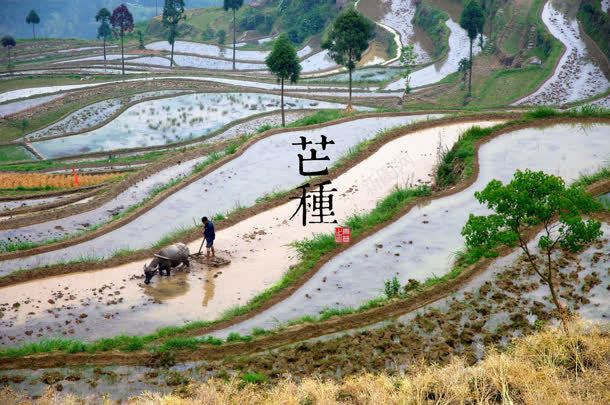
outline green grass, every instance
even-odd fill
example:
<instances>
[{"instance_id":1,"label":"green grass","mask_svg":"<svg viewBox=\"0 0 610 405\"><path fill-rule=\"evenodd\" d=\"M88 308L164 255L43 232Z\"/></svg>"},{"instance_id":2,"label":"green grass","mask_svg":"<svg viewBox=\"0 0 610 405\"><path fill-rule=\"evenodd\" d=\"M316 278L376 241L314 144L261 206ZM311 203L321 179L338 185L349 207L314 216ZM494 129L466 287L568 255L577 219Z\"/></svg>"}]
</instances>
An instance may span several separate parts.
<instances>
[{"instance_id":1,"label":"green grass","mask_svg":"<svg viewBox=\"0 0 610 405\"><path fill-rule=\"evenodd\" d=\"M15 161L20 161L35 160L35 156L30 153L27 149L22 146L18 145L8 145L4 146L0 146L0 163L10 162Z\"/></svg>"},{"instance_id":2,"label":"green grass","mask_svg":"<svg viewBox=\"0 0 610 405\"><path fill-rule=\"evenodd\" d=\"M356 111L349 113L343 110L320 110L312 114L302 118L286 126L292 128L302 127L307 126L320 124L336 120L343 118L354 116L359 113Z\"/></svg>"}]
</instances>

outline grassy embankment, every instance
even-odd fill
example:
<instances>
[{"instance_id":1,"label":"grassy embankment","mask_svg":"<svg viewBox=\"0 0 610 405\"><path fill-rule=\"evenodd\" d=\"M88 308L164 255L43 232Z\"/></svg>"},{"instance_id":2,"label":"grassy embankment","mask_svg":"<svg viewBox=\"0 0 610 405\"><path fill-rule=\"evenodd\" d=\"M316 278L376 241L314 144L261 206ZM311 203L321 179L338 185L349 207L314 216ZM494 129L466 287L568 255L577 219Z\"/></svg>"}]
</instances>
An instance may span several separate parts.
<instances>
[{"instance_id":1,"label":"grassy embankment","mask_svg":"<svg viewBox=\"0 0 610 405\"><path fill-rule=\"evenodd\" d=\"M600 0L582 0L579 7L578 18L581 23L584 30L596 43L607 58L610 58L610 17L606 12L602 11Z\"/></svg>"},{"instance_id":2,"label":"grassy embankment","mask_svg":"<svg viewBox=\"0 0 610 405\"><path fill-rule=\"evenodd\" d=\"M537 43L535 48L525 51L523 55L523 61L527 61L531 56L538 56L542 61L542 65L524 65L518 68L499 67L493 55L481 54L476 57L474 62L472 90L473 96L467 105L470 109L503 107L531 93L547 78L551 75L563 49L562 44L549 34L539 16L539 11L544 4L544 0L533 0L529 9L526 14L526 24L537 26ZM461 74L457 72L448 76L440 82L443 90L435 93L424 100L425 95L419 95L405 102L405 108L416 108L463 107L466 90L462 83Z\"/></svg>"}]
</instances>

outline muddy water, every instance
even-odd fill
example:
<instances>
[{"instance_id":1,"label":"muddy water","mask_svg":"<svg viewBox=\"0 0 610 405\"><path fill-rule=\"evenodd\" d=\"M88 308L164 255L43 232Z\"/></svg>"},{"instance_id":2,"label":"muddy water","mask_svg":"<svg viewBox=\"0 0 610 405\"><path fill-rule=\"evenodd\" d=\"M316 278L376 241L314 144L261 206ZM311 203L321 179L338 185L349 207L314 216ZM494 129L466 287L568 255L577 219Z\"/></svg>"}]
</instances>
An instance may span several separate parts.
<instances>
[{"instance_id":1,"label":"muddy water","mask_svg":"<svg viewBox=\"0 0 610 405\"><path fill-rule=\"evenodd\" d=\"M561 1L547 1L542 12L542 19L550 33L564 45L566 49L554 73L537 91L514 104L551 105L557 105L582 100L607 91L610 87L610 83L601 70L597 61L593 60L585 42L581 36L581 29L575 15L575 8L571 2Z\"/></svg>"},{"instance_id":2,"label":"muddy water","mask_svg":"<svg viewBox=\"0 0 610 405\"><path fill-rule=\"evenodd\" d=\"M403 46L410 44L414 44L414 49L417 56L417 63L424 63L431 60L431 50L428 44L420 40L422 32L417 32L412 21L415 14L416 8L414 0L385 0L381 3L387 4L388 11L381 20L381 22L395 29L399 32Z\"/></svg>"},{"instance_id":3,"label":"muddy water","mask_svg":"<svg viewBox=\"0 0 610 405\"><path fill-rule=\"evenodd\" d=\"M411 74L410 87L417 87L435 83L439 81L448 75L457 71L460 59L469 57L469 41L466 31L456 22L450 18L445 22L450 31L449 40L449 49L447 57L443 60L416 71ZM405 88L406 79L400 79L386 86L386 90L399 90ZM477 40L473 46L473 54L477 54L481 51Z\"/></svg>"},{"instance_id":4,"label":"muddy water","mask_svg":"<svg viewBox=\"0 0 610 405\"><path fill-rule=\"evenodd\" d=\"M383 294L383 282L395 276L404 284L409 279L424 280L432 276L445 274L450 268L455 254L464 246L460 232L470 213L480 214L486 212L473 197L474 192L481 189L493 178L505 181L509 180L517 169L543 170L563 177L570 182L584 173L594 171L605 164L610 154L610 148L607 142L608 125L597 125L584 127L577 125L556 125L551 127L525 129L504 135L484 145L480 150L480 175L476 182L469 188L455 195L434 201L424 206L416 207L398 221L374 235L362 241L329 262L306 284L286 300L261 314L232 328L218 332L222 337L232 331L247 333L254 327L272 328L279 323L305 315L315 314L328 307L358 306Z\"/></svg>"},{"instance_id":5,"label":"muddy water","mask_svg":"<svg viewBox=\"0 0 610 405\"><path fill-rule=\"evenodd\" d=\"M3 211L16 208L27 207L33 206L50 203L67 197L59 196L55 196L53 197L41 198L20 200L6 201L0 202L0 212Z\"/></svg>"},{"instance_id":6,"label":"muddy water","mask_svg":"<svg viewBox=\"0 0 610 405\"><path fill-rule=\"evenodd\" d=\"M298 220L288 221L296 207L292 202L257 215L217 234L216 244L222 256L229 257L232 262L228 267L212 269L197 261L192 262L191 272L168 278L156 277L150 286L143 286L140 279L144 262L131 263L120 267L88 274L80 274L27 283L27 289L22 285L1 290L0 294L7 304L22 303L15 313L7 312L3 324L7 329L7 335L19 340L26 338L25 331L38 331L29 338L36 338L38 333L55 335L63 332L89 338L104 336L121 331L132 333L145 333L164 325L170 325L200 319L213 319L232 306L244 303L253 296L276 282L296 258L290 242L322 232L331 232L335 224L311 224L304 229ZM372 156L334 181L333 185L338 191L335 213L337 220L342 221L352 214L369 210L394 187L427 183L436 161L439 145L450 147L462 131L472 124L456 124L437 129L422 130L389 143ZM87 315L85 322L64 324L82 313ZM92 292L103 285L110 287L92 296ZM58 317L49 319L43 311L50 310ZM199 241L190 245L191 253L199 249ZM32 301L32 288L36 289L37 301ZM56 299L58 292L62 292L61 301ZM488 122L481 125L492 125Z\"/></svg>"},{"instance_id":7,"label":"muddy water","mask_svg":"<svg viewBox=\"0 0 610 405\"><path fill-rule=\"evenodd\" d=\"M407 124L415 120L426 119L426 115L374 118L365 118L314 130L295 131L279 134L262 140L251 146L244 154L180 191L129 224L117 230L93 240L59 251L47 253L17 260L0 262L0 274L6 274L19 268L31 268L81 257L85 255L107 256L119 248L139 248L146 247L155 242L162 236L181 227L190 226L204 215L210 216L225 213L239 207L252 205L256 199L274 191L290 189L303 182L303 177L299 175L297 151L291 144L299 140L299 136L319 137L323 135L331 136L336 143L334 147L328 149L330 159L335 159L363 140L372 138L379 130Z\"/></svg>"},{"instance_id":8,"label":"muddy water","mask_svg":"<svg viewBox=\"0 0 610 405\"><path fill-rule=\"evenodd\" d=\"M257 114L280 109L280 96L255 93L201 93L148 101L131 107L109 123L102 127L86 133L66 137L34 142L33 147L46 158L55 158L104 151L162 145L205 136L236 120L242 119ZM343 108L343 104L292 98L288 96L285 100L286 109L296 108L329 109Z\"/></svg>"}]
</instances>

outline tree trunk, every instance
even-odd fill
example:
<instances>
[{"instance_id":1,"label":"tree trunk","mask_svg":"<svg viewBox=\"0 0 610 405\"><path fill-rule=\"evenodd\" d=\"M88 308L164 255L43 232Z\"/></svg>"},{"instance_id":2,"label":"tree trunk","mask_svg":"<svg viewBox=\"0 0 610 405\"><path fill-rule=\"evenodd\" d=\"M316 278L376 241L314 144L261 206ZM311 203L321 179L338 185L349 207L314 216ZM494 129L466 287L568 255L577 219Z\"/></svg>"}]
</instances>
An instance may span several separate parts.
<instances>
[{"instance_id":1,"label":"tree trunk","mask_svg":"<svg viewBox=\"0 0 610 405\"><path fill-rule=\"evenodd\" d=\"M174 68L173 67L173 62L174 50L174 46L175 42L176 41L172 42L171 54L170 63L170 69Z\"/></svg>"},{"instance_id":2,"label":"tree trunk","mask_svg":"<svg viewBox=\"0 0 610 405\"><path fill-rule=\"evenodd\" d=\"M555 290L553 270L552 267L551 254L550 250L547 250L547 282L549 286L550 291L552 300L558 311L563 330L567 335L568 331L567 325L568 321L568 317L563 306L560 301Z\"/></svg>"},{"instance_id":3,"label":"tree trunk","mask_svg":"<svg viewBox=\"0 0 610 405\"><path fill-rule=\"evenodd\" d=\"M473 58L473 39L470 39L470 64L469 69L470 67L469 80L468 95L471 95L472 78Z\"/></svg>"},{"instance_id":4,"label":"tree trunk","mask_svg":"<svg viewBox=\"0 0 610 405\"><path fill-rule=\"evenodd\" d=\"M236 11L234 7L233 12L233 70L236 70L236 61L235 63L236 57Z\"/></svg>"},{"instance_id":5,"label":"tree trunk","mask_svg":"<svg viewBox=\"0 0 610 405\"><path fill-rule=\"evenodd\" d=\"M32 23L33 35L33 39L35 39L35 24Z\"/></svg>"},{"instance_id":6,"label":"tree trunk","mask_svg":"<svg viewBox=\"0 0 610 405\"><path fill-rule=\"evenodd\" d=\"M282 123L282 127L286 126L285 125L285 119L284 100L284 80L282 77L281 82L281 105Z\"/></svg>"},{"instance_id":7,"label":"tree trunk","mask_svg":"<svg viewBox=\"0 0 610 405\"><path fill-rule=\"evenodd\" d=\"M122 74L124 77L125 73L124 56L124 34L121 30L121 52L122 60Z\"/></svg>"},{"instance_id":8,"label":"tree trunk","mask_svg":"<svg viewBox=\"0 0 610 405\"><path fill-rule=\"evenodd\" d=\"M9 47L7 47L8 57L8 68L10 72L12 70L11 65L11 48Z\"/></svg>"},{"instance_id":9,"label":"tree trunk","mask_svg":"<svg viewBox=\"0 0 610 405\"><path fill-rule=\"evenodd\" d=\"M352 70L351 65L350 63L349 74L349 98L347 110L351 112L352 110Z\"/></svg>"}]
</instances>

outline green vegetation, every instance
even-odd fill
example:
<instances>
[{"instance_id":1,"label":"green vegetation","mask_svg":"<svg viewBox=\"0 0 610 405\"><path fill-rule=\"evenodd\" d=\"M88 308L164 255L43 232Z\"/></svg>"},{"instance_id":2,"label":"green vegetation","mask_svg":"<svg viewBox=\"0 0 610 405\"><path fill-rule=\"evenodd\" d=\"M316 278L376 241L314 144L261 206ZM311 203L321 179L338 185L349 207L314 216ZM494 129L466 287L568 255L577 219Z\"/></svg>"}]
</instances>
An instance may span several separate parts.
<instances>
[{"instance_id":1,"label":"green vegetation","mask_svg":"<svg viewBox=\"0 0 610 405\"><path fill-rule=\"evenodd\" d=\"M329 56L338 64L343 66L348 69L349 75L349 100L347 110L351 112L352 106L352 74L357 62L361 60L363 54L369 46L369 42L374 38L375 34L374 23L360 13L354 8L349 8L348 10L341 13L333 23L332 27L326 39L322 45L323 48L329 51Z\"/></svg>"},{"instance_id":2,"label":"green vegetation","mask_svg":"<svg viewBox=\"0 0 610 405\"><path fill-rule=\"evenodd\" d=\"M262 384L268 382L269 378L265 375L260 373L247 373L243 375L242 374L241 378L244 383L251 384Z\"/></svg>"},{"instance_id":3,"label":"green vegetation","mask_svg":"<svg viewBox=\"0 0 610 405\"><path fill-rule=\"evenodd\" d=\"M277 80L281 83L281 106L282 128L285 124L284 87L284 83L287 79L293 84L298 82L302 68L295 49L286 35L282 33L273 43L273 48L271 52L265 60L267 66L272 74L276 76Z\"/></svg>"},{"instance_id":4,"label":"green vegetation","mask_svg":"<svg viewBox=\"0 0 610 405\"><path fill-rule=\"evenodd\" d=\"M27 149L22 146L18 145L6 145L4 146L0 146L0 163L7 162L15 161L20 161L35 160L35 158Z\"/></svg>"},{"instance_id":5,"label":"green vegetation","mask_svg":"<svg viewBox=\"0 0 610 405\"><path fill-rule=\"evenodd\" d=\"M416 11L414 16L413 23L425 31L432 41L434 45L434 51L433 56L438 58L447 53L449 48L448 40L449 36L449 30L445 23L449 19L449 15L445 12L425 3L421 2L417 4Z\"/></svg>"},{"instance_id":6,"label":"green vegetation","mask_svg":"<svg viewBox=\"0 0 610 405\"><path fill-rule=\"evenodd\" d=\"M472 79L473 57L473 42L478 36L483 34L483 30L485 22L485 17L482 9L479 3L475 0L469 0L469 1L464 8L460 20L460 26L467 31L470 44L470 69L468 89L468 96L472 95Z\"/></svg>"},{"instance_id":7,"label":"green vegetation","mask_svg":"<svg viewBox=\"0 0 610 405\"><path fill-rule=\"evenodd\" d=\"M552 301L559 312L566 333L568 316L556 290L557 259L553 258L558 250L567 250L574 253L593 242L603 235L600 222L592 219L584 220L583 216L601 209L601 204L581 187L566 187L564 180L559 177L539 172L517 170L511 182L505 185L500 180L492 180L481 192L475 192L475 198L494 213L486 216L476 216L471 214L462 231L468 249L487 251L494 250L500 246L518 246L525 255L530 266L549 289ZM544 225L543 233L537 244L539 255L529 249L526 233L535 225ZM542 263L538 261L538 256L542 256ZM555 225L558 217L559 226Z\"/></svg>"},{"instance_id":8,"label":"green vegetation","mask_svg":"<svg viewBox=\"0 0 610 405\"><path fill-rule=\"evenodd\" d=\"M167 41L171 46L170 69L172 69L174 64L174 49L175 41L178 35L178 23L185 18L185 8L184 0L165 0L162 17L162 23L167 32ZM138 30L141 49L145 49L142 38L142 31Z\"/></svg>"},{"instance_id":9,"label":"green vegetation","mask_svg":"<svg viewBox=\"0 0 610 405\"><path fill-rule=\"evenodd\" d=\"M460 180L471 176L474 168L475 152L475 145L477 141L497 131L520 122L524 123L528 122L532 122L539 119L555 117L594 118L610 118L610 111L594 108L583 108L573 111L560 112L551 108L545 107L542 107L526 112L521 120L513 121L486 128L482 128L475 126L464 132L450 150L446 151L442 154L435 178L436 184L441 187L447 187L455 184Z\"/></svg>"},{"instance_id":10,"label":"green vegetation","mask_svg":"<svg viewBox=\"0 0 610 405\"><path fill-rule=\"evenodd\" d=\"M600 0L581 0L579 9L578 16L584 30L596 43L607 58L610 58L610 17L606 12L602 11Z\"/></svg>"}]
</instances>

